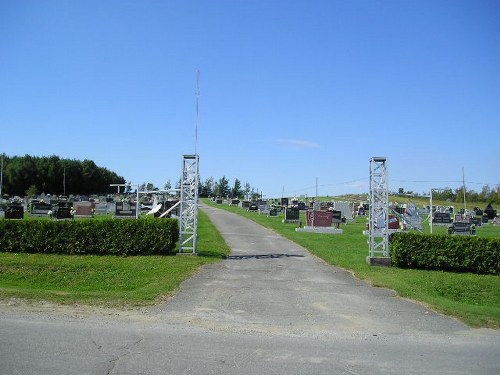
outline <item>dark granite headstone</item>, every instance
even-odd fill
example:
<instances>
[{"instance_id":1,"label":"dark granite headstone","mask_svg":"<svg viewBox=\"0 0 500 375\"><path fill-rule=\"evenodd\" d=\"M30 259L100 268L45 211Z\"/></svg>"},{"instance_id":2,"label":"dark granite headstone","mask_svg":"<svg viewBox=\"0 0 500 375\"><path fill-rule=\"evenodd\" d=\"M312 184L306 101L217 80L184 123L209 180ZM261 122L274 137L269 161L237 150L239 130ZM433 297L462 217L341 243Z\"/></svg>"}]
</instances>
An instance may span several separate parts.
<instances>
[{"instance_id":1,"label":"dark granite headstone","mask_svg":"<svg viewBox=\"0 0 500 375\"><path fill-rule=\"evenodd\" d=\"M342 221L342 212L340 211L334 210L329 211L332 213L332 223L341 223Z\"/></svg>"},{"instance_id":2,"label":"dark granite headstone","mask_svg":"<svg viewBox=\"0 0 500 375\"><path fill-rule=\"evenodd\" d=\"M473 217L472 219L471 217L470 223L475 225L478 226L482 226L482 217Z\"/></svg>"},{"instance_id":3,"label":"dark granite headstone","mask_svg":"<svg viewBox=\"0 0 500 375\"><path fill-rule=\"evenodd\" d=\"M295 209L287 208L285 212L285 221L296 221L300 220L300 214L299 210Z\"/></svg>"},{"instance_id":4,"label":"dark granite headstone","mask_svg":"<svg viewBox=\"0 0 500 375\"><path fill-rule=\"evenodd\" d=\"M283 206L287 207L289 203L289 199L287 198L281 198L281 206Z\"/></svg>"},{"instance_id":5,"label":"dark granite headstone","mask_svg":"<svg viewBox=\"0 0 500 375\"><path fill-rule=\"evenodd\" d=\"M252 204L251 202L248 208L248 211L258 211L258 207L256 203L252 202Z\"/></svg>"},{"instance_id":6,"label":"dark granite headstone","mask_svg":"<svg viewBox=\"0 0 500 375\"><path fill-rule=\"evenodd\" d=\"M433 215L433 220L432 220L434 224L451 224L452 222L451 216L449 213L445 213L435 212Z\"/></svg>"},{"instance_id":7,"label":"dark granite headstone","mask_svg":"<svg viewBox=\"0 0 500 375\"><path fill-rule=\"evenodd\" d=\"M67 207L63 207L55 206L53 212L53 218L58 219L70 219L72 218L71 209Z\"/></svg>"},{"instance_id":8,"label":"dark granite headstone","mask_svg":"<svg viewBox=\"0 0 500 375\"><path fill-rule=\"evenodd\" d=\"M488 218L490 220L494 219L497 213L497 211L493 209L492 204L491 206L491 202L490 204L488 204L484 211L484 213Z\"/></svg>"},{"instance_id":9,"label":"dark granite headstone","mask_svg":"<svg viewBox=\"0 0 500 375\"><path fill-rule=\"evenodd\" d=\"M23 219L24 215L24 210L22 205L16 205L10 204L12 205L7 205L5 208L5 219Z\"/></svg>"},{"instance_id":10,"label":"dark granite headstone","mask_svg":"<svg viewBox=\"0 0 500 375\"><path fill-rule=\"evenodd\" d=\"M87 201L83 201L81 202L74 202L73 207L75 211L75 216L88 217L92 217L94 212L95 207L95 203Z\"/></svg>"}]
</instances>

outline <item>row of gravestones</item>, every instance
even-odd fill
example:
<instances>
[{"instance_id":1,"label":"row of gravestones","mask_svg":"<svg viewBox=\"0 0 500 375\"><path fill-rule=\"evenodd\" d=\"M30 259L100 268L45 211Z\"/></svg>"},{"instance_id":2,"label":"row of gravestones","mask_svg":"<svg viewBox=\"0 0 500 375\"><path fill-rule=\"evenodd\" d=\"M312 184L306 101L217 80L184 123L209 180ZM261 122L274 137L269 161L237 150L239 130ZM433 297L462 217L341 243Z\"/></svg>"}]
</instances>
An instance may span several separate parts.
<instances>
[{"instance_id":1,"label":"row of gravestones","mask_svg":"<svg viewBox=\"0 0 500 375\"><path fill-rule=\"evenodd\" d=\"M74 217L89 218L94 216L94 213L114 213L115 217L121 218L132 217L136 217L136 202L97 203L85 201L79 202L60 202L53 204L42 202L31 202L29 209L30 215L37 217L51 217L55 219L70 219ZM24 207L20 204L7 204L3 210L5 219L23 219L24 215ZM163 210L160 210L155 216L161 215L161 213L170 208L177 202L171 201L163 203ZM178 215L178 207L169 214Z\"/></svg>"}]
</instances>

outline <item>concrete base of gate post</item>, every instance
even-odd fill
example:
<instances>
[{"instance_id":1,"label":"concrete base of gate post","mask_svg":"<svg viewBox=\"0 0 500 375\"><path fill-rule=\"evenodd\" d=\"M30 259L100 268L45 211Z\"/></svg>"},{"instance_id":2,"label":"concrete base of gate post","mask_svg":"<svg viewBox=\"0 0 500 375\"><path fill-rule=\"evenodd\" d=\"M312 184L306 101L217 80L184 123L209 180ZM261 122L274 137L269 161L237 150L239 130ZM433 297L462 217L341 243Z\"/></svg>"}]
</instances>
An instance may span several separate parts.
<instances>
[{"instance_id":1,"label":"concrete base of gate post","mask_svg":"<svg viewBox=\"0 0 500 375\"><path fill-rule=\"evenodd\" d=\"M323 233L326 234L341 234L343 233L343 229L339 229L332 227L318 227L306 226L302 228L298 228L294 229L298 232Z\"/></svg>"},{"instance_id":2,"label":"concrete base of gate post","mask_svg":"<svg viewBox=\"0 0 500 375\"><path fill-rule=\"evenodd\" d=\"M391 258L389 257L375 257L367 256L366 260L369 265L372 266L379 266L390 267L391 265Z\"/></svg>"}]
</instances>

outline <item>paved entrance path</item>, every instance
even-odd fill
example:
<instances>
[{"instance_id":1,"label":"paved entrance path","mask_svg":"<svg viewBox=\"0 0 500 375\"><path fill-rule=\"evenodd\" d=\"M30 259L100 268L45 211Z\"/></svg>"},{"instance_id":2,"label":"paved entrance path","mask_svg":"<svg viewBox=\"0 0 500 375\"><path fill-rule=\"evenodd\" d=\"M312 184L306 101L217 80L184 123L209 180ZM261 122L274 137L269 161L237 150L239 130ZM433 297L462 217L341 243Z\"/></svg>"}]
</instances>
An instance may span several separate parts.
<instances>
[{"instance_id":1,"label":"paved entrance path","mask_svg":"<svg viewBox=\"0 0 500 375\"><path fill-rule=\"evenodd\" d=\"M219 209L203 206L232 249L231 257L223 262L205 267L194 277L184 283L180 292L165 304L140 314L114 317L92 316L76 318L51 314L23 314L4 311L0 316L0 373L17 374L41 373L62 374L76 373L105 374L378 374L500 374L500 333L492 330L473 330L454 320L435 313L420 305L400 299L388 290L372 287L355 279L347 272L327 265L298 246L246 219Z\"/></svg>"}]
</instances>

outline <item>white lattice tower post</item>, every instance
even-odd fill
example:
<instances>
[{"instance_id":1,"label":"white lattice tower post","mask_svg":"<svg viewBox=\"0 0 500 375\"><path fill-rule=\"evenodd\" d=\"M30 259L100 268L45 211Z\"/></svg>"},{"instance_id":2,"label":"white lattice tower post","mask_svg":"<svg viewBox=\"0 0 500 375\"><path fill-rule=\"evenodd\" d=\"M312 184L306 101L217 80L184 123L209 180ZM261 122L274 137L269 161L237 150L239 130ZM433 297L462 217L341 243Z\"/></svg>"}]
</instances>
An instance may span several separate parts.
<instances>
[{"instance_id":1,"label":"white lattice tower post","mask_svg":"<svg viewBox=\"0 0 500 375\"><path fill-rule=\"evenodd\" d=\"M370 159L370 186L369 219L369 251L368 264L390 264L389 251L389 232L388 228L389 218L389 206L388 183L387 161L385 157L374 157Z\"/></svg>"},{"instance_id":2,"label":"white lattice tower post","mask_svg":"<svg viewBox=\"0 0 500 375\"><path fill-rule=\"evenodd\" d=\"M197 246L198 202L199 168L199 155L184 155L183 160L181 184L181 196L180 209L179 232L179 253L197 254Z\"/></svg>"}]
</instances>

